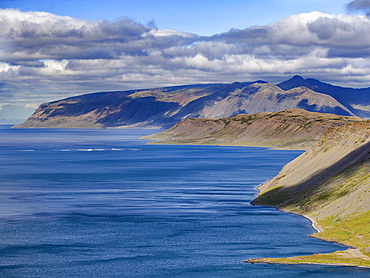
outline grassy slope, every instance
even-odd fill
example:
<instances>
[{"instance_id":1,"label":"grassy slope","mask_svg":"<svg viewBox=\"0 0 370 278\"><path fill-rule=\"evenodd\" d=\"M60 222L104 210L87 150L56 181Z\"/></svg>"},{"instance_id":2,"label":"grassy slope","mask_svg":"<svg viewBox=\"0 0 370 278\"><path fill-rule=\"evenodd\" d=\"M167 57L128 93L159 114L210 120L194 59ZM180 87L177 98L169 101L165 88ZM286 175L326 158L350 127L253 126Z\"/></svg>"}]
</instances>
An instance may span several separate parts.
<instances>
[{"instance_id":1,"label":"grassy slope","mask_svg":"<svg viewBox=\"0 0 370 278\"><path fill-rule=\"evenodd\" d=\"M339 251L329 254L316 254L308 256L275 259L271 258L252 259L247 262L256 263L262 262L269 263L310 263L333 264L370 267L370 137L370 121L360 123L350 124L328 130L314 147L284 167L277 177L261 187L259 197L254 200L255 204L274 206L282 210L303 215L313 219L323 231L312 235L325 240L338 242L353 248L343 251ZM319 165L315 167L307 167L308 163Z\"/></svg>"}]
</instances>

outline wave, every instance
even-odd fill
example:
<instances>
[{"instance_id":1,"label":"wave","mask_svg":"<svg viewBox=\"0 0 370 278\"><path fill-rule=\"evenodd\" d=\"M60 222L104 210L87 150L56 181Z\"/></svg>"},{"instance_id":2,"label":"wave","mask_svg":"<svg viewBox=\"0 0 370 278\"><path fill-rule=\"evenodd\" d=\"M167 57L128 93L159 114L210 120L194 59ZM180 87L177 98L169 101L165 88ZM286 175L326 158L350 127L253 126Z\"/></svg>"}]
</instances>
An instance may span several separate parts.
<instances>
[{"instance_id":1,"label":"wave","mask_svg":"<svg viewBox=\"0 0 370 278\"><path fill-rule=\"evenodd\" d=\"M104 149L100 148L95 149L91 148L86 148L81 149L61 149L56 151L63 151L80 152L97 152L114 151L140 151L143 149L125 148L108 148Z\"/></svg>"},{"instance_id":2,"label":"wave","mask_svg":"<svg viewBox=\"0 0 370 278\"><path fill-rule=\"evenodd\" d=\"M142 151L142 149L132 148L81 148L77 149L58 149L54 151L63 152L100 152L119 151ZM30 149L26 149L28 150L20 150L18 151L27 152L33 152L38 150Z\"/></svg>"}]
</instances>

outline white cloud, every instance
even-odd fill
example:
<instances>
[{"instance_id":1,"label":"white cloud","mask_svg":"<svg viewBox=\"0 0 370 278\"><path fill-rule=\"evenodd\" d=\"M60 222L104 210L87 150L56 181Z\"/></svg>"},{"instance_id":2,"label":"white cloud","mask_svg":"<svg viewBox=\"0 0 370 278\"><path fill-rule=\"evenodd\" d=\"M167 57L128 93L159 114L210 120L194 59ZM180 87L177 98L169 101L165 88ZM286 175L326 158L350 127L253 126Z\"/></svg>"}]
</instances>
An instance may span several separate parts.
<instances>
[{"instance_id":1,"label":"white cloud","mask_svg":"<svg viewBox=\"0 0 370 278\"><path fill-rule=\"evenodd\" d=\"M30 103L39 103L88 92L142 88L191 83L249 81L260 79L271 81L281 81L296 74L317 78L335 83L368 87L370 72L370 19L364 16L352 15L330 15L317 12L293 15L283 20L264 26L235 30L207 37L171 30L158 29L152 26L146 26L125 18L113 22L83 20L41 12L22 12L15 10L0 10L0 72L0 102L17 103L29 107Z\"/></svg>"},{"instance_id":2,"label":"white cloud","mask_svg":"<svg viewBox=\"0 0 370 278\"><path fill-rule=\"evenodd\" d=\"M40 104L36 103L29 103L25 105L24 108L29 109L33 109L34 110L39 107Z\"/></svg>"}]
</instances>

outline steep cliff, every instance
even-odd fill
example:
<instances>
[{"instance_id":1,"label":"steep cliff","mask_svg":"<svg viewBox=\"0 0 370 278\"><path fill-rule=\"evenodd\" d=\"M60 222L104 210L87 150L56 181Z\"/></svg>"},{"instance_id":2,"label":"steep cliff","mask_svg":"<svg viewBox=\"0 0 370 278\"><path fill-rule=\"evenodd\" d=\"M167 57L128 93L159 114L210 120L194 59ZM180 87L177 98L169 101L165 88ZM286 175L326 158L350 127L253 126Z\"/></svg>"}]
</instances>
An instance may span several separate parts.
<instances>
[{"instance_id":1,"label":"steep cliff","mask_svg":"<svg viewBox=\"0 0 370 278\"><path fill-rule=\"evenodd\" d=\"M329 128L313 146L306 152L285 166L277 176L267 183L259 187L260 192L258 197L252 202L256 204L274 206L282 210L303 215L312 220L319 232L313 236L326 240L335 241L353 247L345 251L339 251L329 254L318 254L302 257L275 259L253 259L248 262L289 263L315 263L353 265L370 267L370 134L370 120L356 123L348 123L339 127Z\"/></svg>"}]
</instances>

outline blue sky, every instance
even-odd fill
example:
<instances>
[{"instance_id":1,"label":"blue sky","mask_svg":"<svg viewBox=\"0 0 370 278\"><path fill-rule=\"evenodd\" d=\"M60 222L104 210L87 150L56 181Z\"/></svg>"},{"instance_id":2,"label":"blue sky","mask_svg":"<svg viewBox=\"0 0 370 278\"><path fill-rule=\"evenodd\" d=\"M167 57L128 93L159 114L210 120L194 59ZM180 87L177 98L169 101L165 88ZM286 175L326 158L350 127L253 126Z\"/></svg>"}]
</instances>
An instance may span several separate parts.
<instances>
[{"instance_id":1,"label":"blue sky","mask_svg":"<svg viewBox=\"0 0 370 278\"><path fill-rule=\"evenodd\" d=\"M0 123L19 123L31 114L41 103L90 92L136 89L186 84L263 80L276 83L286 80L296 74L343 86L370 87L370 0L286 0L172 1L166 0L156 1L142 0L82 1L70 0L50 1L0 0Z\"/></svg>"}]
</instances>

